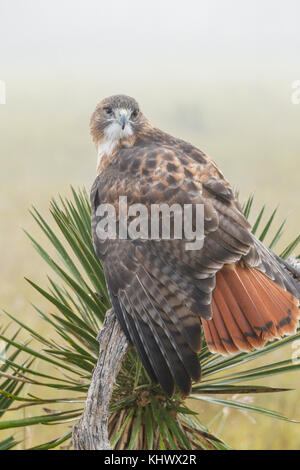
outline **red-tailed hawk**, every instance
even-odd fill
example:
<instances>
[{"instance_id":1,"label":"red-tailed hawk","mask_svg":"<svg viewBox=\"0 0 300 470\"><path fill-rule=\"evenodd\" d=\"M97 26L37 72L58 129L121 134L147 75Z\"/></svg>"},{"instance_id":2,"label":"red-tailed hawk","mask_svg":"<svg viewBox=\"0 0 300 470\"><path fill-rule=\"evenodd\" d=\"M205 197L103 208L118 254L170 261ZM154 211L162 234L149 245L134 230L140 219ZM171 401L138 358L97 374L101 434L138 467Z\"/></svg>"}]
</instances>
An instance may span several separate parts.
<instances>
[{"instance_id":1,"label":"red-tailed hawk","mask_svg":"<svg viewBox=\"0 0 300 470\"><path fill-rule=\"evenodd\" d=\"M208 348L225 355L260 348L268 341L294 332L298 324L300 287L278 257L267 248L254 236L231 187L211 159L191 144L171 136L155 127L143 115L134 99L124 95L117 95L104 99L96 108L91 119L91 134L98 150L97 176L91 192L93 242L96 253L103 263L108 290L114 311L127 337L135 347L152 381L160 383L166 393L172 396L176 383L183 394L188 395L191 389L191 380L200 380L201 370L197 354L201 347L201 324L203 328ZM112 204L116 209L116 224L119 219L119 196L127 196L127 205L139 203L149 207L153 204L202 204L204 208L204 243L200 250L186 250L186 239L138 239L102 238L97 235L97 225L102 218L97 209L101 204Z\"/></svg>"}]
</instances>

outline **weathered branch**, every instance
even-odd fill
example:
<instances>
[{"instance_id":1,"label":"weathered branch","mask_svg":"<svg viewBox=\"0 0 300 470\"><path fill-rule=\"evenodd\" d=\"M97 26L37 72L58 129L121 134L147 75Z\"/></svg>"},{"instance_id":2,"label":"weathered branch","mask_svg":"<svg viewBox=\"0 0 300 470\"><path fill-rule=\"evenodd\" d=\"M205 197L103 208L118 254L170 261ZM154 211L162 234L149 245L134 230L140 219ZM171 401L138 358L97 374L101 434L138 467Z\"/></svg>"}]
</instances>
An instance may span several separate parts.
<instances>
[{"instance_id":1,"label":"weathered branch","mask_svg":"<svg viewBox=\"0 0 300 470\"><path fill-rule=\"evenodd\" d=\"M85 405L84 411L79 421L73 428L73 445L76 450L99 450L110 449L110 445L108 437L108 433L109 405L117 375L120 369L123 358L129 346L127 339L120 327L113 311L111 310L107 312L104 325L97 338L100 345L98 362L94 370Z\"/></svg>"}]
</instances>

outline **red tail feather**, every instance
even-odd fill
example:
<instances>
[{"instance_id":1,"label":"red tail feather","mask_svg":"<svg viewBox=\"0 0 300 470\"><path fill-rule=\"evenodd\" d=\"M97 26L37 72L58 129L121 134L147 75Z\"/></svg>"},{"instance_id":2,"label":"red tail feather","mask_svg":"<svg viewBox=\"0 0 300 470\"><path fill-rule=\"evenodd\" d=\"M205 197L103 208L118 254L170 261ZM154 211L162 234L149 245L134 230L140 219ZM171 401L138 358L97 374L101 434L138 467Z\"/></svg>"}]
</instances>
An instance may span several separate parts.
<instances>
[{"instance_id":1,"label":"red tail feather","mask_svg":"<svg viewBox=\"0 0 300 470\"><path fill-rule=\"evenodd\" d=\"M226 354L234 353L240 350L247 351L260 348L269 340L294 333L297 327L300 312L298 307L299 303L298 299L272 281L266 276L255 268L250 268L240 264L225 265L216 275L216 286L213 293L212 307L213 313L212 321L202 320L205 335L208 347L211 351Z\"/></svg>"}]
</instances>

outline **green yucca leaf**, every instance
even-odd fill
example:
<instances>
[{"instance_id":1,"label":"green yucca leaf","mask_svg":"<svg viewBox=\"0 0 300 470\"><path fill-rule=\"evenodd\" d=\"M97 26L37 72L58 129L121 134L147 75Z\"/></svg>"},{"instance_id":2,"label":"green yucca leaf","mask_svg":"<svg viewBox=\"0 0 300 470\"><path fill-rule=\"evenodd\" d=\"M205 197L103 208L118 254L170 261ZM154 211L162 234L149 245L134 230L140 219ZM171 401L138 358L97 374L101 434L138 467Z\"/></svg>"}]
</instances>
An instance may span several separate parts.
<instances>
[{"instance_id":1,"label":"green yucca leaf","mask_svg":"<svg viewBox=\"0 0 300 470\"><path fill-rule=\"evenodd\" d=\"M75 214L73 206L67 201L68 209L72 209L67 213L68 216L61 212L55 201L52 201L52 208L53 206L52 214L63 235L89 277L98 293L102 292L108 303L108 297L106 287L104 274L99 261L96 257L93 248L90 232L90 226L88 232L82 228L82 222L79 216ZM70 223L70 217L73 218L73 223ZM63 252L61 256L65 256Z\"/></svg>"},{"instance_id":2,"label":"green yucca leaf","mask_svg":"<svg viewBox=\"0 0 300 470\"><path fill-rule=\"evenodd\" d=\"M283 232L283 227L284 227L286 223L286 218L280 226L278 230L272 240L270 244L269 243L269 248L271 249L275 248L275 247Z\"/></svg>"},{"instance_id":3,"label":"green yucca leaf","mask_svg":"<svg viewBox=\"0 0 300 470\"><path fill-rule=\"evenodd\" d=\"M57 447L63 443L68 440L72 437L72 431L69 431L57 439L50 441L44 444L32 447L27 450L49 450Z\"/></svg>"},{"instance_id":4,"label":"green yucca leaf","mask_svg":"<svg viewBox=\"0 0 300 470\"><path fill-rule=\"evenodd\" d=\"M172 433L173 433L181 447L185 449L191 450L191 447L189 441L177 422L173 419L171 414L172 408L169 410L167 410L163 407L161 407L162 414L166 423L166 424Z\"/></svg>"},{"instance_id":5,"label":"green yucca leaf","mask_svg":"<svg viewBox=\"0 0 300 470\"><path fill-rule=\"evenodd\" d=\"M80 297L71 296L66 289L62 289L59 285L50 278L49 279L52 288L49 289L52 295L57 298L57 300L65 304L66 307L71 310L73 309L78 313L82 320L86 323L90 330L95 332L99 330L99 322L92 312L89 307L86 306Z\"/></svg>"},{"instance_id":6,"label":"green yucca leaf","mask_svg":"<svg viewBox=\"0 0 300 470\"><path fill-rule=\"evenodd\" d=\"M25 418L21 419L2 421L0 421L0 429L9 429L39 424L47 424L53 422L59 423L60 424L68 421L72 418L76 418L80 416L82 412L82 408L78 410L68 411L64 411L56 413L46 414L39 416Z\"/></svg>"},{"instance_id":7,"label":"green yucca leaf","mask_svg":"<svg viewBox=\"0 0 300 470\"><path fill-rule=\"evenodd\" d=\"M132 432L129 444L128 445L128 450L132 450L135 446L140 428L142 415L142 408L140 405L137 410L137 414L136 419Z\"/></svg>"},{"instance_id":8,"label":"green yucca leaf","mask_svg":"<svg viewBox=\"0 0 300 470\"><path fill-rule=\"evenodd\" d=\"M99 261L93 256L91 252L88 248L79 237L79 234L74 233L72 227L62 225L61 219L60 219L54 215L54 218L58 224L60 224L61 231L69 243L70 246L76 257L79 258L81 264L86 273L91 280L97 292L101 292L106 299L108 306L108 297L106 291L104 277L103 272L100 268ZM95 274L98 272L98 276Z\"/></svg>"},{"instance_id":9,"label":"green yucca leaf","mask_svg":"<svg viewBox=\"0 0 300 470\"><path fill-rule=\"evenodd\" d=\"M0 418L4 416L4 413L11 408L11 406L15 400L19 399L18 395L21 393L25 384L24 382L19 383L20 366L16 365L15 370L13 375L7 378L2 376L7 373L6 372L9 366L5 362L0 368ZM12 435L0 441L0 450L9 450L15 447L20 441L17 441L13 435ZM15 360L19 354L19 351L17 350L9 356L10 360ZM19 330L13 336L14 340L17 337ZM6 347L6 353L10 348L11 347ZM33 362L29 361L28 366ZM5 327L1 332L5 332Z\"/></svg>"},{"instance_id":10,"label":"green yucca leaf","mask_svg":"<svg viewBox=\"0 0 300 470\"><path fill-rule=\"evenodd\" d=\"M260 241L264 241L265 237L269 232L274 220L275 216L277 212L278 208L276 208L271 215L269 219L265 225L259 237ZM276 245L283 232L283 229L286 223L286 218L280 226L277 231L275 235L269 245L269 249L273 249ZM256 234L256 233L261 224L263 215L265 211L266 205L264 204L257 217L252 227L251 233ZM253 196L250 196L247 201L243 206L243 211L246 218L249 218L253 204L253 200L254 200ZM297 245L291 247L291 253L295 249Z\"/></svg>"},{"instance_id":11,"label":"green yucca leaf","mask_svg":"<svg viewBox=\"0 0 300 470\"><path fill-rule=\"evenodd\" d=\"M236 408L242 410L254 412L278 419L291 422L298 423L298 421L288 418L274 411L245 403L242 402L223 399L219 399L215 397L210 397L203 395L192 394L190 397L191 398L211 403L229 407Z\"/></svg>"},{"instance_id":12,"label":"green yucca leaf","mask_svg":"<svg viewBox=\"0 0 300 470\"><path fill-rule=\"evenodd\" d=\"M56 315L53 315L53 318L57 320L57 322L61 323L68 330L84 344L92 350L96 354L94 355L90 354L77 344L69 336L68 342L71 343L72 341L72 346L79 352L85 355L91 359L95 359L97 355L99 348L99 344L95 338L95 337L88 333L83 328Z\"/></svg>"},{"instance_id":13,"label":"green yucca leaf","mask_svg":"<svg viewBox=\"0 0 300 470\"><path fill-rule=\"evenodd\" d=\"M263 206L254 224L253 223L252 232L254 234L256 234L257 230L259 226L266 207L264 204Z\"/></svg>"},{"instance_id":14,"label":"green yucca leaf","mask_svg":"<svg viewBox=\"0 0 300 470\"><path fill-rule=\"evenodd\" d=\"M163 412L162 411L163 407L159 404L154 395L153 395L151 399L152 409L152 414L154 419L159 427L161 431L162 435L170 445L170 446L172 450L178 450L178 448L174 441L174 440L170 431L165 421L162 417Z\"/></svg>"},{"instance_id":15,"label":"green yucca leaf","mask_svg":"<svg viewBox=\"0 0 300 470\"><path fill-rule=\"evenodd\" d=\"M163 439L162 435L160 433L159 438L159 448L160 450L164 450L164 451L166 450L166 446Z\"/></svg>"},{"instance_id":16,"label":"green yucca leaf","mask_svg":"<svg viewBox=\"0 0 300 470\"><path fill-rule=\"evenodd\" d=\"M65 363L56 361L47 355L42 354L27 346L20 344L22 343L17 343L4 336L0 335L0 339L14 346L19 349L19 350L29 354L30 355L50 363L59 367L63 369L69 370L71 372L76 372L76 370L70 367Z\"/></svg>"},{"instance_id":17,"label":"green yucca leaf","mask_svg":"<svg viewBox=\"0 0 300 470\"><path fill-rule=\"evenodd\" d=\"M82 277L79 271L70 257L62 244L46 222L34 207L34 211L30 211L31 214L40 227L52 244L61 258L64 263L73 275L75 279L79 282L83 281ZM35 241L33 246L38 247L38 245ZM31 236L29 238L33 240ZM47 261L47 257L45 260ZM44 250L41 251L45 252ZM43 258L42 254L41 255Z\"/></svg>"},{"instance_id":18,"label":"green yucca leaf","mask_svg":"<svg viewBox=\"0 0 300 470\"><path fill-rule=\"evenodd\" d=\"M226 381L226 383L216 383L214 380L213 384L206 384L206 383L197 385L192 387L192 392L199 392L207 394L245 394L272 393L276 392L290 391L290 389L284 388L278 388L268 387L256 385L250 386L252 385L237 385L235 386L231 384L229 386Z\"/></svg>"},{"instance_id":19,"label":"green yucca leaf","mask_svg":"<svg viewBox=\"0 0 300 470\"><path fill-rule=\"evenodd\" d=\"M262 348L246 353L240 353L236 355L225 358L220 355L211 355L209 359L204 363L202 364L203 376L207 381L206 377L217 372L233 367L237 366L266 355L268 353L272 352L289 344L300 338L300 332L296 333L296 334L282 338L280 341L276 340L266 345Z\"/></svg>"},{"instance_id":20,"label":"green yucca leaf","mask_svg":"<svg viewBox=\"0 0 300 470\"><path fill-rule=\"evenodd\" d=\"M13 317L12 315L5 311L4 312L8 317L12 319L19 325L26 330L35 338L46 343L51 344L50 342L49 342L37 332L31 328L27 325L22 322L18 319Z\"/></svg>"},{"instance_id":21,"label":"green yucca leaf","mask_svg":"<svg viewBox=\"0 0 300 470\"><path fill-rule=\"evenodd\" d=\"M16 441L14 437L12 436L9 437L1 441L0 442L0 451L5 450L9 450L13 448L19 444L20 442L21 441Z\"/></svg>"},{"instance_id":22,"label":"green yucca leaf","mask_svg":"<svg viewBox=\"0 0 300 470\"><path fill-rule=\"evenodd\" d=\"M23 407L39 405L45 404L58 403L84 403L84 397L75 399L69 398L64 398L46 399L36 398L32 396L28 398L21 397L17 395L18 390L16 394L9 393L9 392L2 389L0 392L0 394L6 396L14 401L22 402L22 404L18 407ZM7 409L6 407L6 411L10 411L13 409L11 408Z\"/></svg>"},{"instance_id":23,"label":"green yucca leaf","mask_svg":"<svg viewBox=\"0 0 300 470\"><path fill-rule=\"evenodd\" d=\"M26 376L30 375L34 375L40 377L46 378L52 380L66 382L68 381L65 379L60 378L56 376L55 377L48 374L44 374L36 370L31 369L29 366L24 367L6 358L6 362L7 366L12 366L15 370L16 366L20 371L26 373ZM74 383L74 381L69 381L70 385Z\"/></svg>"},{"instance_id":24,"label":"green yucca leaf","mask_svg":"<svg viewBox=\"0 0 300 470\"><path fill-rule=\"evenodd\" d=\"M292 372L300 368L300 364L292 364L290 360L289 363L291 365L280 367L275 363L271 364L267 367L262 368L262 370L253 369L245 374L245 372L243 375L238 373L227 376L222 379L224 380L218 380L219 384L225 383L227 384L231 384L244 381L260 379L266 377L289 372Z\"/></svg>"},{"instance_id":25,"label":"green yucca leaf","mask_svg":"<svg viewBox=\"0 0 300 470\"><path fill-rule=\"evenodd\" d=\"M207 428L200 421L198 417L191 417L187 415L180 415L180 418L182 422L187 424L191 429L194 429L199 432L204 436L206 437L208 442L213 445L216 449L224 450L228 450L232 448L231 447L209 432ZM205 449L209 449L209 447L205 445L204 441L200 441L201 447Z\"/></svg>"},{"instance_id":26,"label":"green yucca leaf","mask_svg":"<svg viewBox=\"0 0 300 470\"><path fill-rule=\"evenodd\" d=\"M95 332L90 328L73 312L70 308L66 307L64 303L61 302L56 298L52 295L51 295L46 291L28 279L26 279L39 293L57 307L61 313L71 321L75 323L77 323L83 327L81 328L86 328L91 334L95 334Z\"/></svg>"},{"instance_id":27,"label":"green yucca leaf","mask_svg":"<svg viewBox=\"0 0 300 470\"><path fill-rule=\"evenodd\" d=\"M115 447L122 435L124 431L132 417L135 411L135 410L133 407L129 412L127 418L125 419L123 424L120 429L117 433L111 440L110 444L112 449Z\"/></svg>"},{"instance_id":28,"label":"green yucca leaf","mask_svg":"<svg viewBox=\"0 0 300 470\"><path fill-rule=\"evenodd\" d=\"M260 241L263 242L265 238L268 233L275 216L277 212L278 208L276 208L271 215L260 235L259 238Z\"/></svg>"},{"instance_id":29,"label":"green yucca leaf","mask_svg":"<svg viewBox=\"0 0 300 470\"><path fill-rule=\"evenodd\" d=\"M183 415L187 414L190 415L197 416L198 414L197 412L193 411L188 408L181 406L176 406L172 405L172 410L182 414Z\"/></svg>"},{"instance_id":30,"label":"green yucca leaf","mask_svg":"<svg viewBox=\"0 0 300 470\"><path fill-rule=\"evenodd\" d=\"M288 258L294 251L296 249L300 242L300 235L298 235L293 242L291 242L289 246L280 254L280 257L284 259Z\"/></svg>"},{"instance_id":31,"label":"green yucca leaf","mask_svg":"<svg viewBox=\"0 0 300 470\"><path fill-rule=\"evenodd\" d=\"M153 438L154 440L153 432L154 426L151 415L150 409L148 405L145 408L145 416L146 430L147 438L148 450L152 450L153 448Z\"/></svg>"},{"instance_id":32,"label":"green yucca leaf","mask_svg":"<svg viewBox=\"0 0 300 470\"><path fill-rule=\"evenodd\" d=\"M254 195L250 195L247 201L242 207L243 212L247 220L250 214L254 198Z\"/></svg>"}]
</instances>

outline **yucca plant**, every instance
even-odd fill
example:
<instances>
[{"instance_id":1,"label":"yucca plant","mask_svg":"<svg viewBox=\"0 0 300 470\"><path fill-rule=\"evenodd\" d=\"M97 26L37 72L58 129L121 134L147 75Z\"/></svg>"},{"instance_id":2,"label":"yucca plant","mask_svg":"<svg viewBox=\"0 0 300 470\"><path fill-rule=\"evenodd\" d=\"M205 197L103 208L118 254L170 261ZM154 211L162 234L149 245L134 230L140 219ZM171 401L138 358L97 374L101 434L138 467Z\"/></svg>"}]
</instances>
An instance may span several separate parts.
<instances>
[{"instance_id":1,"label":"yucca plant","mask_svg":"<svg viewBox=\"0 0 300 470\"><path fill-rule=\"evenodd\" d=\"M0 419L0 430L41 424L57 426L57 437L51 441L39 444L33 449L52 449L62 446L71 447L72 425L77 422L82 413L94 366L97 362L99 346L96 337L103 324L106 312L110 307L103 271L100 263L94 253L91 237L90 222L91 210L88 196L85 190L75 191L72 187L72 199L61 198L51 201L50 210L54 224L53 229L35 208L30 212L57 254L53 256L38 242L27 233L35 248L53 272L46 290L28 279L28 283L50 302L51 312L43 312L37 305L32 308L46 322L49 333L46 337L6 312L9 318L30 337L30 342L24 343L18 340L17 333L11 338L4 329L0 334L0 338L6 349L6 356L0 369L0 374L3 378L0 393L0 414L15 400L21 410L43 406L42 411L29 417L23 416L13 419ZM229 449L228 445L210 432L197 414L176 394L170 399L165 396L160 387L152 385L133 347L125 356L112 397L109 425L109 436L112 449ZM263 349L227 357L210 353L203 339L203 347L199 355L202 366L202 381L193 385L191 399L261 414L267 417L293 421L276 412L241 401L219 397L238 394L271 393L284 390L256 384L255 380L296 370L300 365L290 359L278 362L270 361L269 354L300 338L300 332L292 336L267 344ZM276 209L264 225L263 218L265 209L263 206L253 226L253 233L261 232L259 238L263 241L274 225ZM300 240L300 235L279 255L286 259L295 250ZM39 395L21 393L25 380L34 385ZM283 231L284 222L275 232L269 245L273 250ZM12 436L0 443L0 447L12 448L17 443ZM245 215L249 217L253 204L252 195L243 207ZM264 365L250 367L249 362L264 357ZM63 407L61 411L52 410L53 405ZM61 431L61 424L69 425L69 429ZM39 367L34 367L35 360L39 360ZM7 357L8 349L13 352Z\"/></svg>"},{"instance_id":2,"label":"yucca plant","mask_svg":"<svg viewBox=\"0 0 300 470\"><path fill-rule=\"evenodd\" d=\"M15 397L19 396L27 380L23 377L20 370L21 366L16 365L13 371L9 371L10 365L15 361L19 355L20 351L19 349L12 350L11 345L0 342L0 418L3 418L5 412L8 410L13 411L13 405L15 401ZM4 439L0 439L0 450L8 450L14 447L19 443L12 434ZM30 361L32 364L32 360L29 359L22 364L23 368L30 367ZM0 334L4 335L8 329L8 325L5 327L0 328ZM20 330L19 328L11 340L16 340Z\"/></svg>"}]
</instances>

